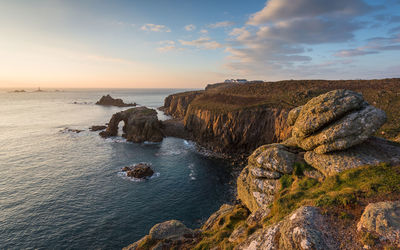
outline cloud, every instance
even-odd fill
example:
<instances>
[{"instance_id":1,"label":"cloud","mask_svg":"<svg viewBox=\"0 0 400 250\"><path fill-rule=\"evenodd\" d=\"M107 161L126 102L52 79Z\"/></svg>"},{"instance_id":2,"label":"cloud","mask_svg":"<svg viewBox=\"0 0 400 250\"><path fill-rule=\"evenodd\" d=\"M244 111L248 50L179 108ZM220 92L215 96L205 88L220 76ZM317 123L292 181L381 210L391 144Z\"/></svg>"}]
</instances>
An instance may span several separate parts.
<instances>
[{"instance_id":1,"label":"cloud","mask_svg":"<svg viewBox=\"0 0 400 250\"><path fill-rule=\"evenodd\" d=\"M347 57L360 56L379 53L383 51L389 51L400 50L400 34L397 34L390 37L376 37L369 39L368 40L367 44L354 49L342 50L335 53L334 55L340 57Z\"/></svg>"},{"instance_id":2,"label":"cloud","mask_svg":"<svg viewBox=\"0 0 400 250\"><path fill-rule=\"evenodd\" d=\"M254 72L270 76L281 74L295 74L296 70L306 67L313 67L312 58L309 53L312 46L324 44L345 43L354 39L354 32L365 27L365 23L355 20L359 15L371 11L371 7L360 0L349 1L345 0L328 1L314 0L269 0L262 10L250 16L245 26L232 29L230 33L231 40L225 51L228 55L225 66L233 71ZM356 50L351 53L374 53ZM320 64L316 66L326 68L329 66ZM350 54L350 52L343 52L343 55Z\"/></svg>"},{"instance_id":3,"label":"cloud","mask_svg":"<svg viewBox=\"0 0 400 250\"><path fill-rule=\"evenodd\" d=\"M218 48L222 48L223 46L219 43L215 41L212 41L210 38L206 37L202 37L195 40L190 41L180 40L179 41L182 45L187 46L193 46L202 49L213 50Z\"/></svg>"},{"instance_id":4,"label":"cloud","mask_svg":"<svg viewBox=\"0 0 400 250\"><path fill-rule=\"evenodd\" d=\"M147 31L160 32L171 32L171 30L167 27L164 25L160 25L148 23L148 24L143 25L141 28L141 30Z\"/></svg>"},{"instance_id":5,"label":"cloud","mask_svg":"<svg viewBox=\"0 0 400 250\"><path fill-rule=\"evenodd\" d=\"M266 2L265 7L260 11L252 15L248 21L248 24L253 25L257 25L283 20L295 19L307 17L308 18L312 18L324 15L334 16L332 15L351 16L367 12L372 8L366 4L361 0L350 0L352 1L344 0L327 1L319 0L271 0Z\"/></svg>"},{"instance_id":6,"label":"cloud","mask_svg":"<svg viewBox=\"0 0 400 250\"><path fill-rule=\"evenodd\" d=\"M184 27L186 31L192 31L196 29L196 26L192 24L188 24L190 25L187 25Z\"/></svg>"},{"instance_id":7,"label":"cloud","mask_svg":"<svg viewBox=\"0 0 400 250\"><path fill-rule=\"evenodd\" d=\"M205 29L201 29L200 32L202 34L207 34L208 32L209 31Z\"/></svg>"},{"instance_id":8,"label":"cloud","mask_svg":"<svg viewBox=\"0 0 400 250\"><path fill-rule=\"evenodd\" d=\"M209 28L217 28L226 27L233 26L234 24L233 22L227 21L222 21L220 22L219 22L211 24L208 25Z\"/></svg>"}]
</instances>

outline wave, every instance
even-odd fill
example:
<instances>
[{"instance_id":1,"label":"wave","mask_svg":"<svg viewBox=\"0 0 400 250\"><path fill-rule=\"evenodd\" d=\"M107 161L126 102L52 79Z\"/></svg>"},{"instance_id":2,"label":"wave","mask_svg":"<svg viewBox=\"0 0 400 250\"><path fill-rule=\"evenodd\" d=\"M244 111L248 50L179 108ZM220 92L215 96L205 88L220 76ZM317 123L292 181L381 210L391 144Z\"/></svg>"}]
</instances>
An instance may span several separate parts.
<instances>
[{"instance_id":1,"label":"wave","mask_svg":"<svg viewBox=\"0 0 400 250\"><path fill-rule=\"evenodd\" d=\"M190 163L188 166L189 170L190 168L190 172L189 174L190 180L196 180L196 173L194 169L195 167L194 163Z\"/></svg>"}]
</instances>

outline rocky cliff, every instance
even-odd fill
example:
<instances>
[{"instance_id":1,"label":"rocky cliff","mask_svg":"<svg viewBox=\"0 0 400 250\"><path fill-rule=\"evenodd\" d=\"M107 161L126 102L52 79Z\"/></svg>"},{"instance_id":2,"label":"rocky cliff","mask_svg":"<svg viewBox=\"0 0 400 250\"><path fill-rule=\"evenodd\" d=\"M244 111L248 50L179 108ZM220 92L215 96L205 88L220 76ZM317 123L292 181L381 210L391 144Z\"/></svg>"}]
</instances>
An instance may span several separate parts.
<instances>
[{"instance_id":1,"label":"rocky cliff","mask_svg":"<svg viewBox=\"0 0 400 250\"><path fill-rule=\"evenodd\" d=\"M232 153L237 154L246 154L261 145L286 139L289 135L291 131L291 127L286 124L288 110L282 109L263 107L258 107L228 111L224 111L208 109L190 105L184 119L185 128L192 133L196 141L203 146L219 153L228 154Z\"/></svg>"},{"instance_id":2,"label":"rocky cliff","mask_svg":"<svg viewBox=\"0 0 400 250\"><path fill-rule=\"evenodd\" d=\"M369 80L335 81L312 80L270 82L260 82L241 84L219 84L209 85L205 91L185 92L168 96L162 109L175 118L184 119L184 126L198 143L216 152L238 156L240 154L247 156L260 145L271 143L280 142L288 138L293 124L287 124L288 114L292 108L304 105L306 102L319 95L337 89L347 89L362 93L366 101L385 111L387 116L387 122L375 133L387 138L394 138L400 135L400 109L396 108L400 106L400 79L383 79L381 80Z\"/></svg>"},{"instance_id":3,"label":"rocky cliff","mask_svg":"<svg viewBox=\"0 0 400 250\"><path fill-rule=\"evenodd\" d=\"M185 116L188 106L194 99L195 98L203 93L203 91L188 91L190 92L186 92L170 95L164 99L164 106L160 109L163 111L167 114L170 115L175 118L182 118Z\"/></svg>"}]
</instances>

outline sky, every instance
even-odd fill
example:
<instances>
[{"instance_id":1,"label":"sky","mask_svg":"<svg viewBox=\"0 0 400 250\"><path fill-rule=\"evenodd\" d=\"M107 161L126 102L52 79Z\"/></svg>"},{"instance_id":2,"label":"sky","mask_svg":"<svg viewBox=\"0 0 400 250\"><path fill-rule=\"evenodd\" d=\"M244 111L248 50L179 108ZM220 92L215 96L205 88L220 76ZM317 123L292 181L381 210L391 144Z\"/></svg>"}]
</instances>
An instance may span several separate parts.
<instances>
[{"instance_id":1,"label":"sky","mask_svg":"<svg viewBox=\"0 0 400 250\"><path fill-rule=\"evenodd\" d=\"M112 1L104 0L0 0L0 88L112 88L202 88L207 84L234 78L270 81L290 79L366 79L400 77L400 0L255 0L247 1L225 0L116 0Z\"/></svg>"}]
</instances>

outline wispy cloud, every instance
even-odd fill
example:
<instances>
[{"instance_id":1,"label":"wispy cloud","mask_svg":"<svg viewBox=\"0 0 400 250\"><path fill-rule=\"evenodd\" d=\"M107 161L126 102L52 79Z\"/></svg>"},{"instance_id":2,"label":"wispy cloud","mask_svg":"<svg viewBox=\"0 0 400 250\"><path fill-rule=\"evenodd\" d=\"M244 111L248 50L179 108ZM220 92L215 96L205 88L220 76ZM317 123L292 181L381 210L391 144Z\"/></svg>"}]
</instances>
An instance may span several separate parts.
<instances>
[{"instance_id":1,"label":"wispy cloud","mask_svg":"<svg viewBox=\"0 0 400 250\"><path fill-rule=\"evenodd\" d=\"M157 48L157 51L162 52L167 52L176 50L181 51L186 49L182 48L181 48L177 46L176 47L176 42L171 40L165 40L167 41L162 41L158 43L162 46Z\"/></svg>"},{"instance_id":2,"label":"wispy cloud","mask_svg":"<svg viewBox=\"0 0 400 250\"><path fill-rule=\"evenodd\" d=\"M196 29L196 26L192 24L188 24L190 25L187 25L184 27L186 31L192 31Z\"/></svg>"},{"instance_id":3,"label":"wispy cloud","mask_svg":"<svg viewBox=\"0 0 400 250\"><path fill-rule=\"evenodd\" d=\"M141 28L141 30L147 31L160 32L171 32L171 31L167 26L163 25L160 25L148 23L146 24L144 24Z\"/></svg>"},{"instance_id":4,"label":"wispy cloud","mask_svg":"<svg viewBox=\"0 0 400 250\"><path fill-rule=\"evenodd\" d=\"M211 24L208 25L209 28L217 28L226 27L233 26L234 24L234 22L226 21L222 21L220 22L219 22Z\"/></svg>"},{"instance_id":5,"label":"wispy cloud","mask_svg":"<svg viewBox=\"0 0 400 250\"><path fill-rule=\"evenodd\" d=\"M201 29L199 32L202 34L207 34L208 32L209 31L205 29Z\"/></svg>"},{"instance_id":6,"label":"wispy cloud","mask_svg":"<svg viewBox=\"0 0 400 250\"><path fill-rule=\"evenodd\" d=\"M202 37L195 40L190 41L180 40L179 41L182 45L187 46L193 46L201 49L214 50L218 48L222 48L223 47L222 44L219 43L215 41L213 41L208 37Z\"/></svg>"}]
</instances>

